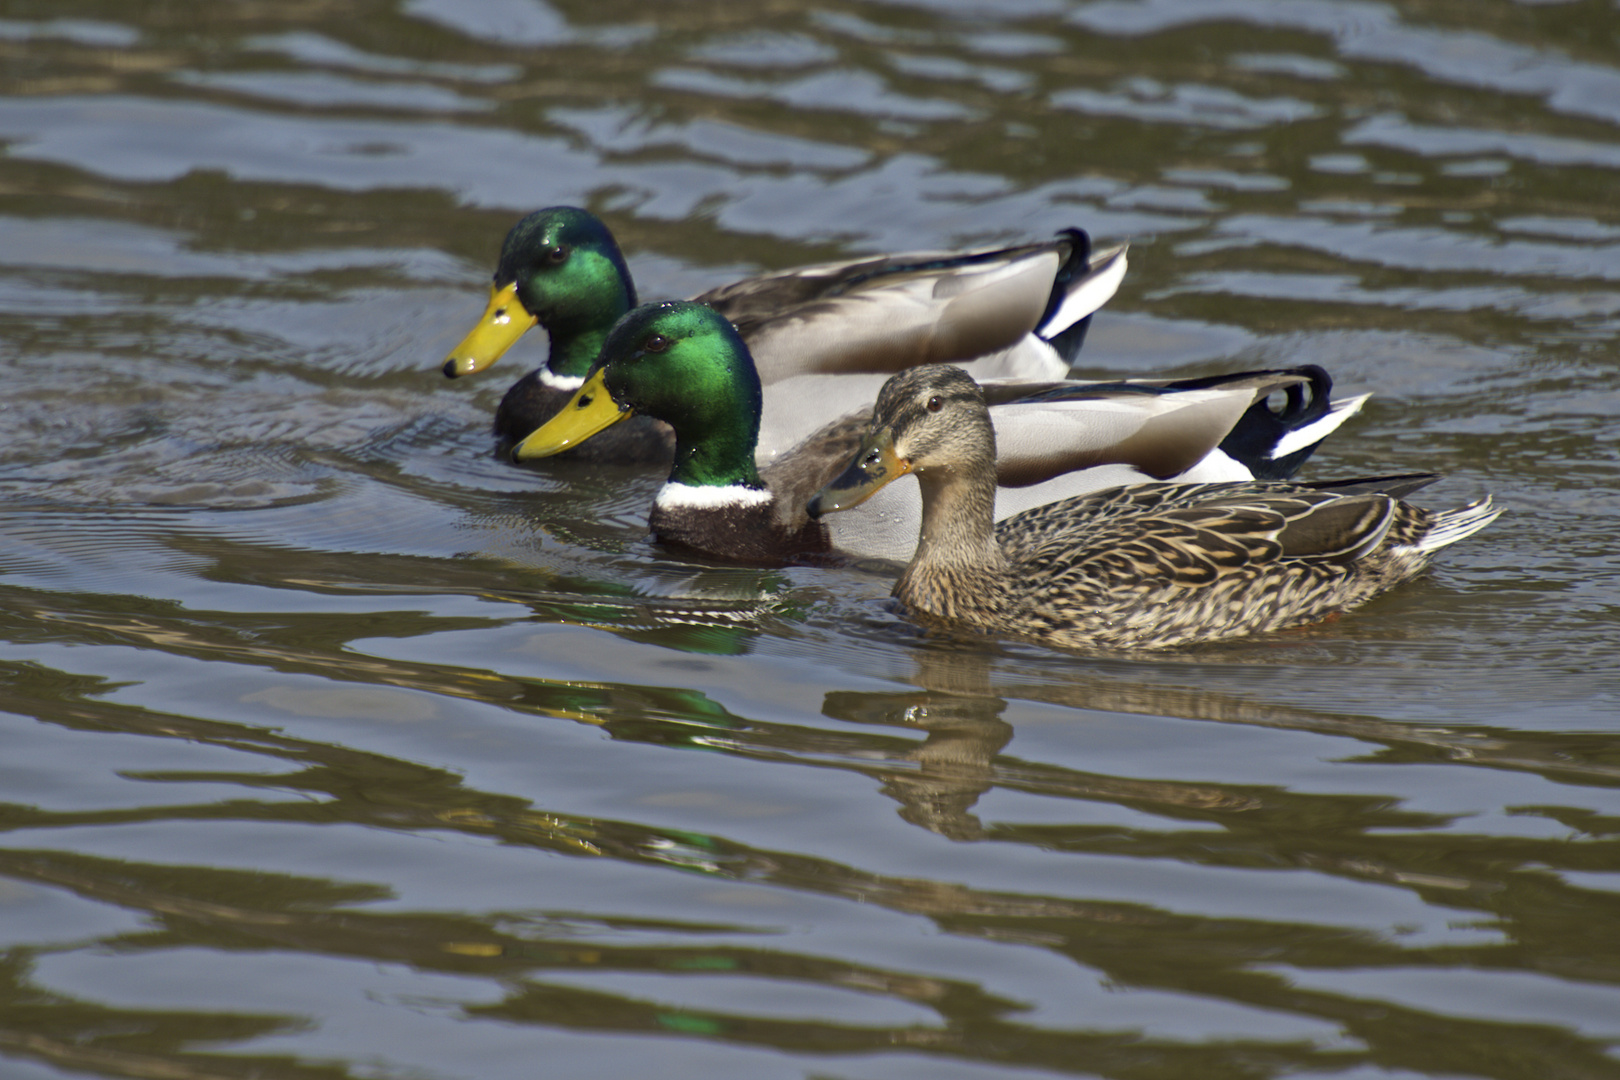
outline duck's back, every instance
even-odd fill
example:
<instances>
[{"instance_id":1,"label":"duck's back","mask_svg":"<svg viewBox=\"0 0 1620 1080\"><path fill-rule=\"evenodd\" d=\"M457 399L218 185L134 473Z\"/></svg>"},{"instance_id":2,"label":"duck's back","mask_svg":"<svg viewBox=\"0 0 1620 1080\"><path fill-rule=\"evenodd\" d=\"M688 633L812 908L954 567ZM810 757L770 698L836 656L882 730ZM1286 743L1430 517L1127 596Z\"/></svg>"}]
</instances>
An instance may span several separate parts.
<instances>
[{"instance_id":1,"label":"duck's back","mask_svg":"<svg viewBox=\"0 0 1620 1080\"><path fill-rule=\"evenodd\" d=\"M1285 484L1149 485L1111 490L1047 506L1011 518L997 526L997 537L1011 564L1003 610L998 617L1003 629L1079 647L1149 648L1253 634L1305 624L1363 602L1422 571L1437 545L1424 543L1437 521L1432 513L1379 492L1346 496ZM1493 513L1458 536L1484 526Z\"/></svg>"},{"instance_id":2,"label":"duck's back","mask_svg":"<svg viewBox=\"0 0 1620 1080\"><path fill-rule=\"evenodd\" d=\"M1113 249L1092 261L1089 241L1075 229L1051 241L962 252L915 252L795 268L718 287L695 298L727 316L748 343L764 385L803 374L889 373L923 363L968 363L976 377L1062 378L1071 358L1049 344L1112 296L1125 269L1124 249Z\"/></svg>"}]
</instances>

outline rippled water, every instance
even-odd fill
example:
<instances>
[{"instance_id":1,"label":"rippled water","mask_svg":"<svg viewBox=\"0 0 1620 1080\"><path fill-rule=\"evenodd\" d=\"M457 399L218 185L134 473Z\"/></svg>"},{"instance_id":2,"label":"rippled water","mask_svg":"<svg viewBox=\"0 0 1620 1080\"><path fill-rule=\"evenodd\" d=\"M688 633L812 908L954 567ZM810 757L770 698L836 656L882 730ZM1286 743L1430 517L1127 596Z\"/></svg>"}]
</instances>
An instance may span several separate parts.
<instances>
[{"instance_id":1,"label":"rippled water","mask_svg":"<svg viewBox=\"0 0 1620 1080\"><path fill-rule=\"evenodd\" d=\"M601 3L486 0L12 1L0 5L0 641L0 1074L10 1077L659 1077L1588 1078L1620 1076L1620 564L1614 537L1620 469L1620 9L1607 0L1244 0ZM1310 360L1373 401L1309 466L1308 476L1443 469L1432 506L1493 492L1509 512L1417 583L1339 621L1267 638L1120 661L920 632L883 606L891 575L865 567L750 570L690 563L644 541L654 474L554 464L521 471L491 458L487 423L501 392L545 347L532 340L488 376L446 383L437 364L481 309L499 238L523 211L564 201L592 206L623 240L644 297L684 295L752 271L860 252L1035 237L1072 224L1133 245L1130 277L1091 331L1081 374L1191 374Z\"/></svg>"}]
</instances>

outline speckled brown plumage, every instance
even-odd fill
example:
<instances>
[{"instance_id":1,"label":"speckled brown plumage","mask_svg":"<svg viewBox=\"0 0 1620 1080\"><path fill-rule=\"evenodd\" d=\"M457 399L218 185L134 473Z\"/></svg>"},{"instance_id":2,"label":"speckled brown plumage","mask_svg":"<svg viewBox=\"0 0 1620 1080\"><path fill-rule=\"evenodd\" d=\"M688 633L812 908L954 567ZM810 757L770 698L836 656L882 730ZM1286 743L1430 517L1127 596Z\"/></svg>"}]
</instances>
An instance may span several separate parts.
<instances>
[{"instance_id":1,"label":"speckled brown plumage","mask_svg":"<svg viewBox=\"0 0 1620 1080\"><path fill-rule=\"evenodd\" d=\"M1004 522L995 531L1002 562L913 561L894 592L912 610L976 627L1035 637L1070 647L1153 648L1259 633L1312 622L1360 604L1421 572L1433 553L1416 546L1434 524L1430 512L1384 495L1337 496L1285 484L1153 485L1114 489L1033 510Z\"/></svg>"},{"instance_id":2,"label":"speckled brown plumage","mask_svg":"<svg viewBox=\"0 0 1620 1080\"><path fill-rule=\"evenodd\" d=\"M1241 636L1309 623L1360 604L1423 571L1434 551L1483 527L1498 515L1488 500L1436 514L1380 492L1341 494L1287 483L1149 484L1113 489L1049 504L992 525L994 437L982 398L973 383L944 368L919 368L891 379L879 397L871 433L840 484L851 489L864 459L879 469L872 448L887 439L893 454L886 473L913 472L923 488L923 520L917 553L894 588L894 596L919 618L1080 648L1148 649Z\"/></svg>"}]
</instances>

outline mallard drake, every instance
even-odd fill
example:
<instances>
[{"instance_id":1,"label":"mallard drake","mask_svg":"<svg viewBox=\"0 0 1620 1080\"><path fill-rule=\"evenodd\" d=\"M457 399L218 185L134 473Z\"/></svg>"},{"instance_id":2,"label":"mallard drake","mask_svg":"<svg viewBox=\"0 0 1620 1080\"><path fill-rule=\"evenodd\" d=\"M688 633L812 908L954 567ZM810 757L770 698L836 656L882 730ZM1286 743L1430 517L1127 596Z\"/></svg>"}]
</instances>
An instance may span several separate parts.
<instances>
[{"instance_id":1,"label":"mallard drake","mask_svg":"<svg viewBox=\"0 0 1620 1080\"><path fill-rule=\"evenodd\" d=\"M1071 228L1050 241L956 252L913 252L794 268L735 282L696 297L733 321L752 350L762 383L771 386L799 375L861 373L887 374L918 363L971 361L977 377L1064 378L1084 337L1089 315L1114 294L1127 266L1124 247L1094 252L1084 231ZM625 259L607 226L586 210L561 205L536 211L520 221L505 237L486 312L442 365L449 378L474 373L489 367L531 327L543 324L551 338L548 361L510 387L497 410L493 428L504 451L552 417L581 384L615 321L636 305L636 292ZM605 460L667 462L674 442L663 426L645 417L594 442L588 453ZM792 444L774 436L773 418L766 418L767 441ZM806 391L784 391L790 401ZM869 403L876 383L863 396Z\"/></svg>"},{"instance_id":2,"label":"mallard drake","mask_svg":"<svg viewBox=\"0 0 1620 1080\"><path fill-rule=\"evenodd\" d=\"M794 449L770 458L759 450L762 388L747 346L734 325L706 305L679 301L638 307L615 326L584 384L557 416L518 445L518 456L545 456L572 447L635 415L651 415L671 425L676 441L673 468L650 513L650 528L661 541L722 558L768 564L822 551L903 560L915 549L922 504L910 486L892 488L861 514L814 522L804 509L810 497L840 472L867 427L871 400L841 415L835 412ZM1327 373L1317 368L1243 373L1177 384L987 383L1000 452L992 465L997 515L1004 515L1101 487L1154 478L1251 479L1261 470L1296 468L1317 442L1359 407L1362 399L1329 405ZM801 411L824 415L828 401L810 396L797 401ZM1283 409L1272 411L1264 399L1279 391L1288 396Z\"/></svg>"},{"instance_id":3,"label":"mallard drake","mask_svg":"<svg viewBox=\"0 0 1620 1080\"><path fill-rule=\"evenodd\" d=\"M1488 498L1437 514L1376 490L1353 494L1285 483L1153 484L1114 488L1041 506L996 523L996 433L980 387L947 366L929 366L903 372L887 382L878 398L869 430L846 470L808 503L811 517L851 508L904 474L917 476L923 511L916 552L892 592L909 611L926 621L1042 640L1074 648L1145 649L1230 638L1309 623L1364 602L1424 570L1434 552L1483 528L1500 514Z\"/></svg>"}]
</instances>

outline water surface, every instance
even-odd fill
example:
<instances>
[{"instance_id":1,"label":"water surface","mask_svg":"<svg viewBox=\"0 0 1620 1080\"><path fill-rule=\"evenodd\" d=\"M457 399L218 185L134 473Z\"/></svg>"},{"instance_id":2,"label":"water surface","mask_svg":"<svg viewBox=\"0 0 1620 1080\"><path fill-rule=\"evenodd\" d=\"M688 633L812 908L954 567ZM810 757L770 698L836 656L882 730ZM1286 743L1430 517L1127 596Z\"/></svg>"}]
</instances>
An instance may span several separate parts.
<instances>
[{"instance_id":1,"label":"water surface","mask_svg":"<svg viewBox=\"0 0 1620 1080\"><path fill-rule=\"evenodd\" d=\"M599 1078L1507 1078L1620 1077L1620 561L1613 538L1620 476L1620 13L1606 0L1367 3L1353 0L847 0L822 4L369 0L346 4L13 2L0 5L0 868L0 1071L8 1077ZM659 478L633 469L497 462L486 427L504 386L544 352L539 334L483 378L445 382L437 365L479 311L501 237L522 212L557 202L591 206L621 237L645 298L688 294L751 272L862 252L1023 239L1073 225L1133 247L1128 281L1091 330L1079 375L1186 375L1315 361L1371 403L1308 466L1307 476L1442 470L1430 506L1493 493L1509 512L1414 583L1341 620L1265 638L1140 657L1088 658L1027 644L923 634L883 604L893 573L864 565L757 570L693 563L645 540L645 511Z\"/></svg>"}]
</instances>

